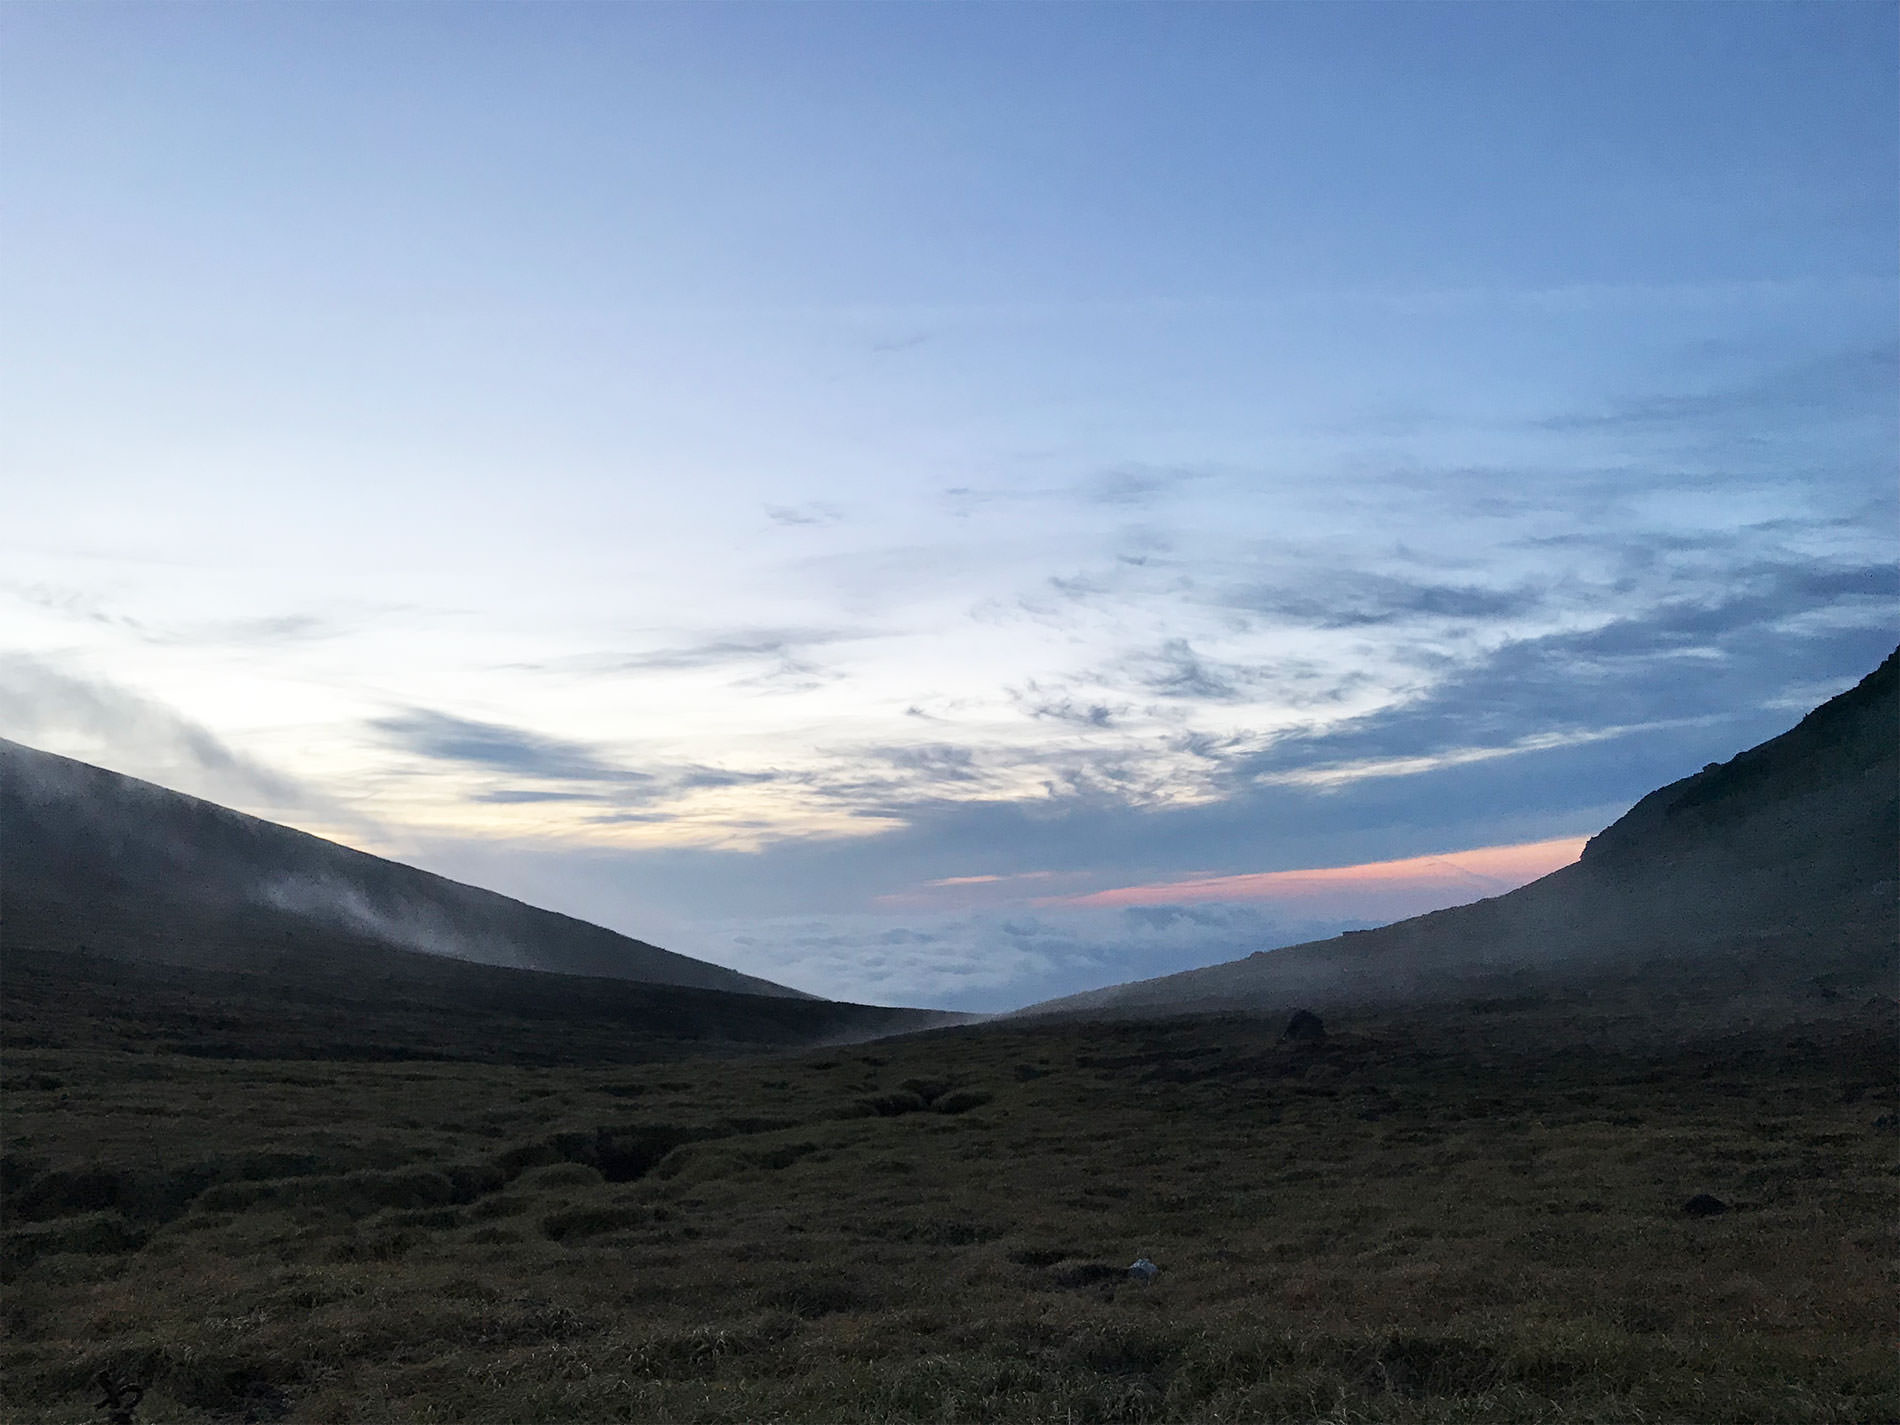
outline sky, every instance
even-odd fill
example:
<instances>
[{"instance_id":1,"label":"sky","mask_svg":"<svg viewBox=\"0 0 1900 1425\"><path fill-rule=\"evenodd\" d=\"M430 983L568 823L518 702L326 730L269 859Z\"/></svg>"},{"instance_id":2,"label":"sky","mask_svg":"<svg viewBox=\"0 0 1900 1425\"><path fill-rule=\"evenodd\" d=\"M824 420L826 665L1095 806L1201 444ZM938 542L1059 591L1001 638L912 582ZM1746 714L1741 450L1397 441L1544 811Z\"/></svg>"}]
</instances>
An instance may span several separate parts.
<instances>
[{"instance_id":1,"label":"sky","mask_svg":"<svg viewBox=\"0 0 1900 1425\"><path fill-rule=\"evenodd\" d=\"M17 2L0 9L0 732L590 919L680 951L836 997L984 1010L1247 954L1505 890L1563 864L1641 794L1777 733L1872 669L1900 637L1896 493L1900 216L1895 5L180 5Z\"/></svg>"}]
</instances>

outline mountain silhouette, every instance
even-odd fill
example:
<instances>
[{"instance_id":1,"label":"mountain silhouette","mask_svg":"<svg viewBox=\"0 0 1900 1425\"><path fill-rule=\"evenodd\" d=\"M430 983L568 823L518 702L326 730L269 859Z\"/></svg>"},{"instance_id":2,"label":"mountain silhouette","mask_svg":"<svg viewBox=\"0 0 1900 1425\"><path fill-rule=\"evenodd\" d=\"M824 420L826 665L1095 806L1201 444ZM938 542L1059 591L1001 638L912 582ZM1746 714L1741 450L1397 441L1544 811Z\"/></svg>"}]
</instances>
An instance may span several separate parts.
<instances>
[{"instance_id":1,"label":"mountain silhouette","mask_svg":"<svg viewBox=\"0 0 1900 1425\"><path fill-rule=\"evenodd\" d=\"M596 926L83 763L0 740L0 1017L10 1046L85 1040L99 1046L236 1059L439 1059L548 1065L635 1062L859 1040L962 1020L968 1016L831 1001L665 950Z\"/></svg>"},{"instance_id":2,"label":"mountain silhouette","mask_svg":"<svg viewBox=\"0 0 1900 1425\"><path fill-rule=\"evenodd\" d=\"M1593 974L1645 975L1682 972L1726 981L1730 991L1800 983L1833 995L1835 981L1891 992L1896 930L1896 873L1900 854L1900 649L1857 685L1817 708L1787 733L1649 794L1588 844L1578 862L1501 896L1326 940L1259 953L1237 961L1046 1001L1022 1013L1149 1013L1267 1006L1373 1004L1458 996L1511 985L1531 987Z\"/></svg>"},{"instance_id":3,"label":"mountain silhouette","mask_svg":"<svg viewBox=\"0 0 1900 1425\"><path fill-rule=\"evenodd\" d=\"M65 757L0 739L0 921L14 938L54 938L111 957L226 970L253 968L290 939L341 933L356 941L505 967L753 994L809 998L803 992L653 946L601 927Z\"/></svg>"}]
</instances>

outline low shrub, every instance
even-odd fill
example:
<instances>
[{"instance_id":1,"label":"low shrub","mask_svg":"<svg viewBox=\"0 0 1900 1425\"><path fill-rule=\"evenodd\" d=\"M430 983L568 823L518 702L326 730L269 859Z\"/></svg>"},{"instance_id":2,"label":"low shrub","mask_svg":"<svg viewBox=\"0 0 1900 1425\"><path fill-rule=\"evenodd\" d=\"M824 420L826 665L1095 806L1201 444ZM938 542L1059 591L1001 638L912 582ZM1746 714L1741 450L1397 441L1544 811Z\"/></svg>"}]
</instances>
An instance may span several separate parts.
<instances>
[{"instance_id":1,"label":"low shrub","mask_svg":"<svg viewBox=\"0 0 1900 1425\"><path fill-rule=\"evenodd\" d=\"M598 1169L587 1164L578 1162L563 1162L529 1170L517 1181L520 1187L535 1190L597 1186L607 1181Z\"/></svg>"},{"instance_id":2,"label":"low shrub","mask_svg":"<svg viewBox=\"0 0 1900 1425\"><path fill-rule=\"evenodd\" d=\"M872 1116L889 1117L924 1111L927 1106L925 1100L915 1092L904 1090L859 1098L855 1103L859 1116Z\"/></svg>"},{"instance_id":3,"label":"low shrub","mask_svg":"<svg viewBox=\"0 0 1900 1425\"><path fill-rule=\"evenodd\" d=\"M641 1206L605 1206L580 1208L549 1214L541 1222L543 1235L556 1242L593 1236L650 1224L656 1219L651 1207Z\"/></svg>"},{"instance_id":4,"label":"low shrub","mask_svg":"<svg viewBox=\"0 0 1900 1425\"><path fill-rule=\"evenodd\" d=\"M992 1101L993 1095L985 1091L965 1089L950 1092L937 1099L933 1106L936 1112L949 1115L960 1114L985 1105Z\"/></svg>"},{"instance_id":5,"label":"low shrub","mask_svg":"<svg viewBox=\"0 0 1900 1425\"><path fill-rule=\"evenodd\" d=\"M758 1297L759 1306L769 1309L784 1311L803 1319L810 1320L833 1314L862 1310L873 1304L870 1296L856 1279L839 1272L816 1272L792 1277L765 1289Z\"/></svg>"},{"instance_id":6,"label":"low shrub","mask_svg":"<svg viewBox=\"0 0 1900 1425\"><path fill-rule=\"evenodd\" d=\"M0 1240L0 1273L10 1280L41 1257L59 1253L75 1253L91 1255L117 1255L139 1251L150 1235L114 1212L97 1212L41 1225L13 1229Z\"/></svg>"}]
</instances>

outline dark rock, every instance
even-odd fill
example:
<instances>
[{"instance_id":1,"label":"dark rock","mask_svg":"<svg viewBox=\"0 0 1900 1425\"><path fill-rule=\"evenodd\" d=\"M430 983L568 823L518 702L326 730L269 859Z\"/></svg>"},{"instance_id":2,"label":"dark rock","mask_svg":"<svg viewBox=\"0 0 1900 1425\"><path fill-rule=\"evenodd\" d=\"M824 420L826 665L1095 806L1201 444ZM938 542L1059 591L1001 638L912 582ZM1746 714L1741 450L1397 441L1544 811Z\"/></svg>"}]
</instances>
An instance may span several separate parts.
<instances>
[{"instance_id":1,"label":"dark rock","mask_svg":"<svg viewBox=\"0 0 1900 1425\"><path fill-rule=\"evenodd\" d=\"M1707 1193L1699 1193L1684 1203L1682 1210L1684 1214L1697 1217L1713 1216L1728 1212L1731 1207L1726 1202Z\"/></svg>"},{"instance_id":2,"label":"dark rock","mask_svg":"<svg viewBox=\"0 0 1900 1425\"><path fill-rule=\"evenodd\" d=\"M1316 1043L1324 1041L1326 1034L1323 1022L1319 1016L1307 1010L1302 1009L1295 1012L1283 1033L1282 1038L1297 1042Z\"/></svg>"}]
</instances>

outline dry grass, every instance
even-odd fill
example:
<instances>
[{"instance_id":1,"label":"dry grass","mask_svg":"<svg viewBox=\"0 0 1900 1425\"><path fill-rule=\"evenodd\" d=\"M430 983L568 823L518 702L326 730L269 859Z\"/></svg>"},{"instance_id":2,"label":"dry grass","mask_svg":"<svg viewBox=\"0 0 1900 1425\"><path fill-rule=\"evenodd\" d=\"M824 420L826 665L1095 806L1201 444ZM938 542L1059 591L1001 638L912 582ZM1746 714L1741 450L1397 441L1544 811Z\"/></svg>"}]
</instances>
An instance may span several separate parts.
<instances>
[{"instance_id":1,"label":"dry grass","mask_svg":"<svg viewBox=\"0 0 1900 1425\"><path fill-rule=\"evenodd\" d=\"M1004 1024L803 1055L599 1069L213 1060L86 1047L88 1026L75 1022L6 1057L6 1418L94 1421L98 1372L147 1385L140 1421L1764 1420L1867 1421L1900 1418L1893 1346L1896 1080L1891 1001L1834 1001L1768 1023L1708 1030L1672 1047L1630 1039L1631 1011L1530 1001L1353 1019L1313 1048L1276 1043L1281 1021L1228 1017L1127 1024ZM1680 1210L1699 1191L1733 1208L1701 1219ZM1121 1270L1143 1254L1163 1268L1145 1287Z\"/></svg>"}]
</instances>

